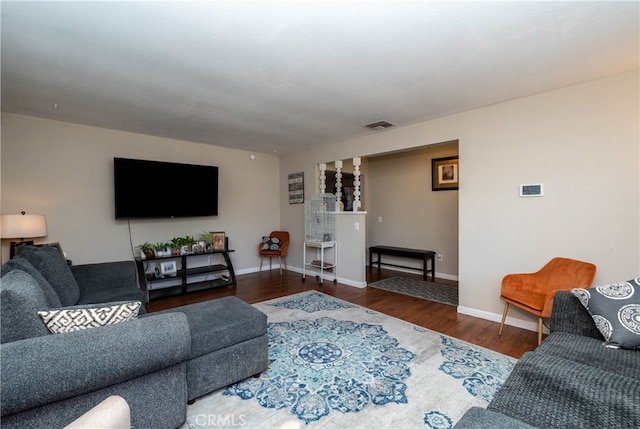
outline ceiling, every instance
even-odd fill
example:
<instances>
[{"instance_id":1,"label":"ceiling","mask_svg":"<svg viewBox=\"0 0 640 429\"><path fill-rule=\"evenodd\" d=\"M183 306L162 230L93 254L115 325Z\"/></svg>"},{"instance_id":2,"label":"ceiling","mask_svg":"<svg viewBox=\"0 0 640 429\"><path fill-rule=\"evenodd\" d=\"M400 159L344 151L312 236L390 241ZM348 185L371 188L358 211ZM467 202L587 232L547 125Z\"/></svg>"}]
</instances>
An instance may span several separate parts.
<instances>
[{"instance_id":1,"label":"ceiling","mask_svg":"<svg viewBox=\"0 0 640 429\"><path fill-rule=\"evenodd\" d=\"M322 1L144 2L43 2L1 1L2 111L265 153L285 154L376 132L362 125L386 119L398 127L640 68L640 2L539 2Z\"/></svg>"}]
</instances>

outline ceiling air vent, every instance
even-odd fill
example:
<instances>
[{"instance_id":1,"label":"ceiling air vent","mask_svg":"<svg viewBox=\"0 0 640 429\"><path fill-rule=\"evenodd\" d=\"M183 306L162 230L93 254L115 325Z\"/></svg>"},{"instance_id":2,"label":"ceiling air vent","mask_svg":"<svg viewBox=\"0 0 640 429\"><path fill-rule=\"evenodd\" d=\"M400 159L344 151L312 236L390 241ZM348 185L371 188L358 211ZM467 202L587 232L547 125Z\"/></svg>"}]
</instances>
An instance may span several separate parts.
<instances>
[{"instance_id":1,"label":"ceiling air vent","mask_svg":"<svg viewBox=\"0 0 640 429\"><path fill-rule=\"evenodd\" d=\"M364 127L372 129L378 131L384 130L391 127L392 127L396 125L384 120L383 121L379 121L372 123L364 125Z\"/></svg>"}]
</instances>

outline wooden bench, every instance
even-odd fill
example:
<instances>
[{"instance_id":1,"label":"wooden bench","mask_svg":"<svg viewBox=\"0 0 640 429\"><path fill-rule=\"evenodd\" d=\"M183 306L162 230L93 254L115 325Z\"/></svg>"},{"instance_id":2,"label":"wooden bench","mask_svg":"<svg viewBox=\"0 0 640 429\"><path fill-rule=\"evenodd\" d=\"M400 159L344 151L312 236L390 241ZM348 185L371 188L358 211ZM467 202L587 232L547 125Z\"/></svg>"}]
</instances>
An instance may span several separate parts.
<instances>
[{"instance_id":1,"label":"wooden bench","mask_svg":"<svg viewBox=\"0 0 640 429\"><path fill-rule=\"evenodd\" d=\"M435 281L435 251L386 246L371 246L369 249L369 266L373 268L373 255L377 253L377 264L379 270L381 265L393 266L402 268L419 269L419 268L388 263L381 262L381 255L395 256L423 260L423 278L426 282L428 273L431 273L432 281ZM427 260L430 260L430 269L428 269Z\"/></svg>"}]
</instances>

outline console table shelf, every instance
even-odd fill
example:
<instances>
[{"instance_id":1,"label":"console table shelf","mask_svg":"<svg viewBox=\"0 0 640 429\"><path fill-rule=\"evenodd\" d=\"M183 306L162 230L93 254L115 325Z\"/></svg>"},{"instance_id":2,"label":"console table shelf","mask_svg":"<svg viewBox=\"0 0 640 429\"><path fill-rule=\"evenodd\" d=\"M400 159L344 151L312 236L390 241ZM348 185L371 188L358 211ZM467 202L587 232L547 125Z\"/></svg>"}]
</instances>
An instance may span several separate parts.
<instances>
[{"instance_id":1,"label":"console table shelf","mask_svg":"<svg viewBox=\"0 0 640 429\"><path fill-rule=\"evenodd\" d=\"M135 258L140 286L145 293L148 301L155 296L182 294L194 291L218 287L236 286L236 276L229 255L234 250L217 250L209 253L196 253L180 255L174 255L147 259ZM171 262L176 261L176 272L168 275L157 275L161 263ZM207 257L209 260L207 265L189 266L189 263L194 263ZM222 263L212 263L212 258L222 259ZM150 268L153 272L147 272Z\"/></svg>"}]
</instances>

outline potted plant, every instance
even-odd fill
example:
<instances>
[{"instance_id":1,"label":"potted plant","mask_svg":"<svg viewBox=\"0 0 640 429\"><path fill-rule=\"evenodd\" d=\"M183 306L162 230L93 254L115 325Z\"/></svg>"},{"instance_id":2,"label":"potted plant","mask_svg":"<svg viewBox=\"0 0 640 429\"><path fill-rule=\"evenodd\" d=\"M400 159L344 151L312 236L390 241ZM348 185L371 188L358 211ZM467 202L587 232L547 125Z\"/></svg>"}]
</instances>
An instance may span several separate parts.
<instances>
[{"instance_id":1,"label":"potted plant","mask_svg":"<svg viewBox=\"0 0 640 429\"><path fill-rule=\"evenodd\" d=\"M176 250L177 253L181 254L189 254L192 250L192 245L197 241L191 236L187 236L181 237L176 237L171 240L171 243Z\"/></svg>"},{"instance_id":2,"label":"potted plant","mask_svg":"<svg viewBox=\"0 0 640 429\"><path fill-rule=\"evenodd\" d=\"M140 254L141 259L152 259L155 257L154 250L154 246L151 244L147 242L144 243L139 245L136 248L140 249L141 253Z\"/></svg>"},{"instance_id":3,"label":"potted plant","mask_svg":"<svg viewBox=\"0 0 640 429\"><path fill-rule=\"evenodd\" d=\"M159 242L152 246L153 247L156 257L172 256L171 255L171 244L169 243Z\"/></svg>"},{"instance_id":4,"label":"potted plant","mask_svg":"<svg viewBox=\"0 0 640 429\"><path fill-rule=\"evenodd\" d=\"M204 241L204 247L203 251L209 253L213 249L214 237L214 232L207 232L205 231L200 234L199 238L203 243Z\"/></svg>"}]
</instances>

